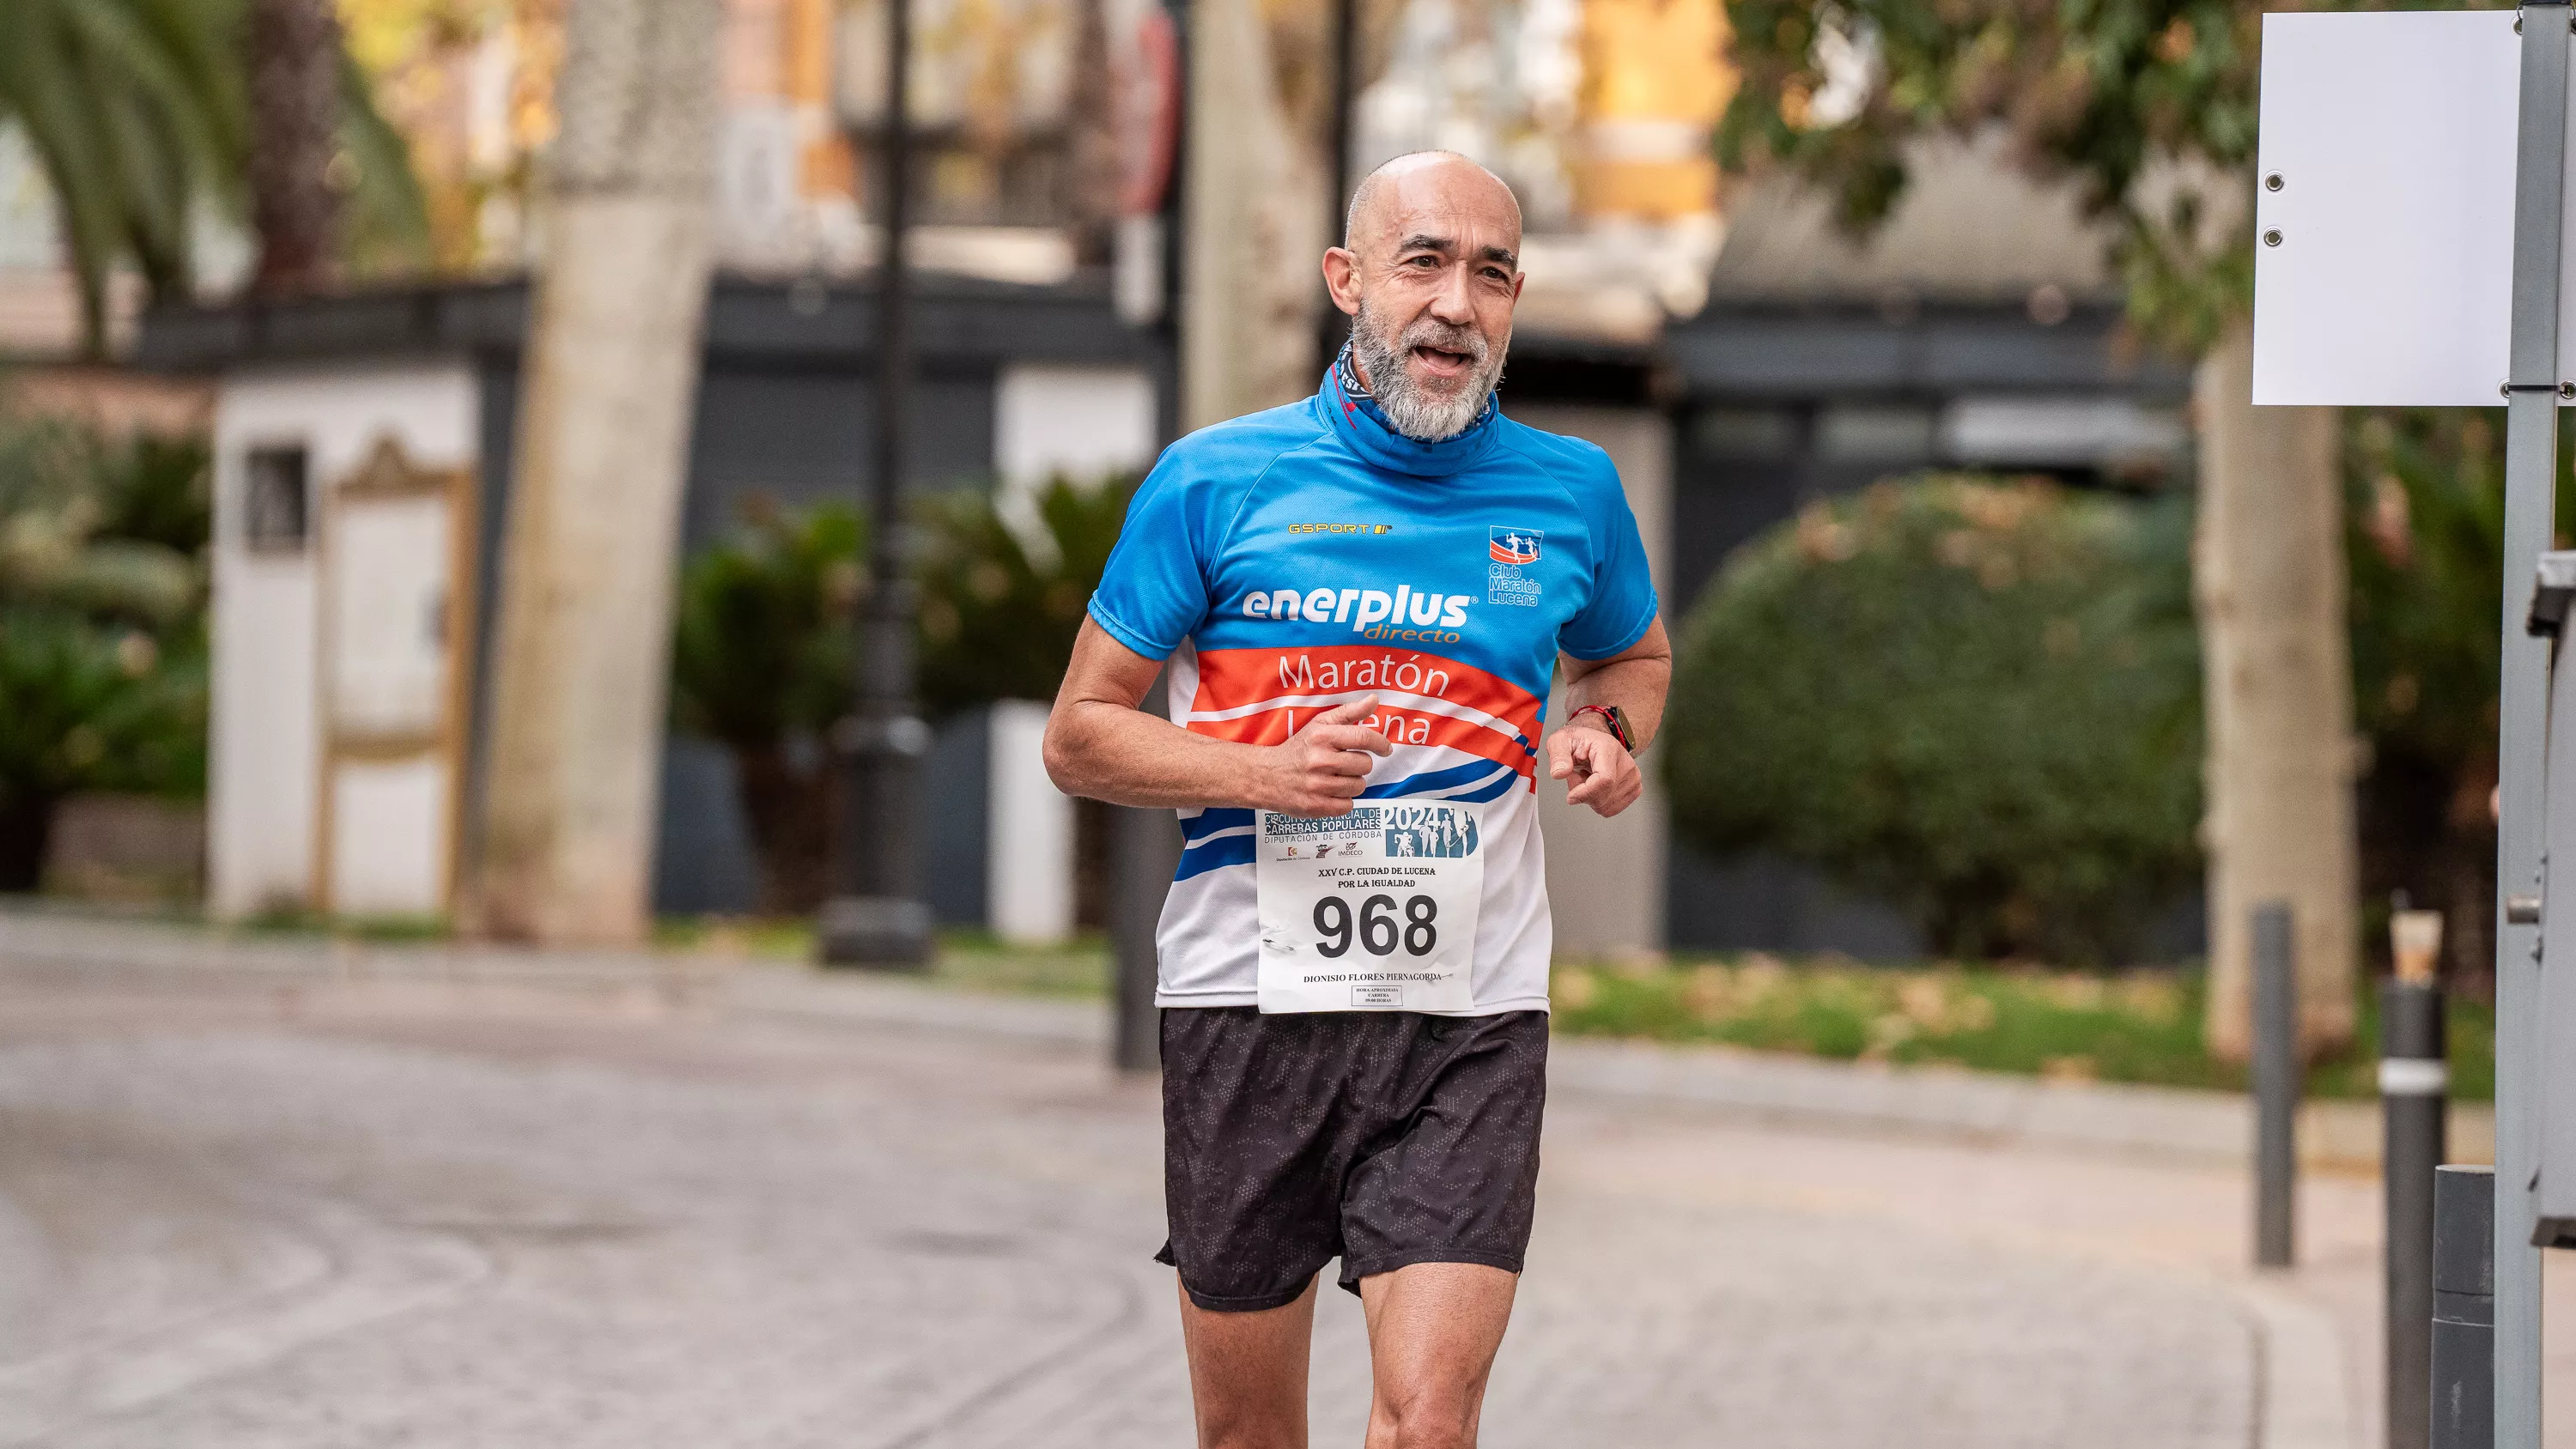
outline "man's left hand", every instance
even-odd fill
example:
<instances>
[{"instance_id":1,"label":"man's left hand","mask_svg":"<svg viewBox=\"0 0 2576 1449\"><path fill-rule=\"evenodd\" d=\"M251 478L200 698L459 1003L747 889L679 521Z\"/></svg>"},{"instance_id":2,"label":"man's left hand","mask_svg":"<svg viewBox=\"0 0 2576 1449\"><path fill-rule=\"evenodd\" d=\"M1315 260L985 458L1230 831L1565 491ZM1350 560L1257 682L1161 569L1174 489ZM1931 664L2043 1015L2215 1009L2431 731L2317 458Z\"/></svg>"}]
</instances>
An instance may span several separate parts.
<instances>
[{"instance_id":1,"label":"man's left hand","mask_svg":"<svg viewBox=\"0 0 2576 1449\"><path fill-rule=\"evenodd\" d=\"M1602 817L1615 816L1635 801L1642 789L1642 776L1630 752L1607 730L1579 724L1559 728L1546 736L1551 778L1570 781L1567 803L1588 806Z\"/></svg>"}]
</instances>

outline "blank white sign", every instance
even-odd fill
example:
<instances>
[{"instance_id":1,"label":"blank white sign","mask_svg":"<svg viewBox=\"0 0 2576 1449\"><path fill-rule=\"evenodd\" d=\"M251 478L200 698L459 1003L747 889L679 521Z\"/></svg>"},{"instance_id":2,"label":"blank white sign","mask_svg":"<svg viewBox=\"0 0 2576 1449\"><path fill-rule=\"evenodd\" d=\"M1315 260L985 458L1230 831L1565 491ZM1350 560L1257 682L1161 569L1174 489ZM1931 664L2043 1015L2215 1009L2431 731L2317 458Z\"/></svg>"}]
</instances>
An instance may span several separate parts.
<instances>
[{"instance_id":1,"label":"blank white sign","mask_svg":"<svg viewBox=\"0 0 2576 1449\"><path fill-rule=\"evenodd\" d=\"M2513 11L2276 13L2264 16L2256 228L2253 401L2258 404L2381 406L2498 406L2507 371L2519 54ZM2576 324L2576 281L2562 287L2562 337Z\"/></svg>"}]
</instances>

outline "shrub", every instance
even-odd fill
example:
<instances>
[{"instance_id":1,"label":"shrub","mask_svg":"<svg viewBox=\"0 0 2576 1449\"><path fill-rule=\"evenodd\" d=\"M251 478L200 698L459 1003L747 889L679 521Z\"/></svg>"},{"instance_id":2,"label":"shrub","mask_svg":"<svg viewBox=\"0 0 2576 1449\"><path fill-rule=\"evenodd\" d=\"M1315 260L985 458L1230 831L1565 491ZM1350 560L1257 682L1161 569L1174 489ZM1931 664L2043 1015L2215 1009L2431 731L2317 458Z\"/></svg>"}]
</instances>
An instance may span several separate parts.
<instances>
[{"instance_id":1,"label":"shrub","mask_svg":"<svg viewBox=\"0 0 2576 1449\"><path fill-rule=\"evenodd\" d=\"M2500 417L2479 410L2350 411L2345 430L2349 596L2356 725L2370 746L2358 783L2363 887L2373 907L2385 891L2402 890L2448 917L2444 951L2455 986L2483 997L2491 988L2496 837L2491 802L2497 779L2499 595L2526 600L2532 581L2501 578L2504 504ZM2562 437L2555 517L2576 517L2576 491L2567 461L2572 435ZM2375 954L2384 950L2384 935L2373 930L2364 943Z\"/></svg>"},{"instance_id":2,"label":"shrub","mask_svg":"<svg viewBox=\"0 0 2576 1449\"><path fill-rule=\"evenodd\" d=\"M849 707L854 687L854 624L865 590L866 521L840 504L795 510L756 506L732 535L690 560L683 570L676 613L672 693L674 726L725 745L732 754L762 869L762 908L774 912L807 911L824 897L834 794L822 736ZM1002 518L989 494L973 493L926 501L913 571L917 586L916 685L924 711L938 719L1005 698L1052 698L1123 517L1127 487L1080 489L1059 481L1034 500L1042 539L1034 549Z\"/></svg>"},{"instance_id":3,"label":"shrub","mask_svg":"<svg viewBox=\"0 0 2576 1449\"><path fill-rule=\"evenodd\" d=\"M2145 915L2193 879L2199 802L2198 666L2188 584L2188 517L2179 499L2151 504L2066 492L2044 482L1933 476L1878 484L1854 499L1815 506L1739 551L1690 612L1679 647L1665 765L1679 831L1710 851L1769 848L1903 907L1938 952L1958 958L2020 955L2092 962L2128 954Z\"/></svg>"},{"instance_id":4,"label":"shrub","mask_svg":"<svg viewBox=\"0 0 2576 1449\"><path fill-rule=\"evenodd\" d=\"M924 706L933 716L947 716L1002 699L1053 699L1090 600L1120 532L1132 483L1082 490L1059 481L1034 499L1040 542L1033 549L983 494L938 501L926 511L929 525L919 566L921 651L918 685Z\"/></svg>"},{"instance_id":5,"label":"shrub","mask_svg":"<svg viewBox=\"0 0 2576 1449\"><path fill-rule=\"evenodd\" d=\"M192 439L107 438L88 428L52 419L0 418L0 890L27 890L38 884L55 809L64 796L86 790L114 790L191 797L204 789L207 679L202 556L206 540L206 452Z\"/></svg>"}]
</instances>

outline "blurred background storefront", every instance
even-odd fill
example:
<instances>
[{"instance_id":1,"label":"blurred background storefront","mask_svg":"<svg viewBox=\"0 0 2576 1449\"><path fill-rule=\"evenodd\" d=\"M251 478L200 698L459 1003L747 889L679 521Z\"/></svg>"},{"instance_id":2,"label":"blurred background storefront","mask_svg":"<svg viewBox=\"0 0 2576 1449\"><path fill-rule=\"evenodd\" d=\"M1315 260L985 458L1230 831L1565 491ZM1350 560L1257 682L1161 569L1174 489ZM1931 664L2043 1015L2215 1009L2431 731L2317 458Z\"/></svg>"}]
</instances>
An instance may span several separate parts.
<instances>
[{"instance_id":1,"label":"blurred background storefront","mask_svg":"<svg viewBox=\"0 0 2576 1449\"><path fill-rule=\"evenodd\" d=\"M214 458L207 898L216 911L436 915L451 907L475 810L530 263L544 224L530 181L554 129L563 0L341 0L345 41L408 150L426 229L409 247L354 245L341 286L286 301L238 296L252 250L235 223L196 225L190 296L159 295L125 271L106 290L109 368L81 360L81 310L56 211L22 136L0 128L0 348L24 362L11 386L124 423L206 419ZM1718 0L1369 0L1361 5L1346 171L1425 146L1464 150L1506 176L1526 204L1528 282L1503 399L1515 416L1601 442L1619 460L1676 620L1736 547L1810 505L1897 473L1953 468L2045 473L2084 487L2136 488L2187 472L2183 371L2129 341L2100 238L2071 205L1974 146L1935 148L1891 223L1863 245L1834 230L1822 201L1784 183L1722 179L1710 138L1735 84ZM1158 108L1177 103L1150 0L915 0L920 369L907 482L987 518L942 524L957 593L924 608L931 668L975 674L977 628L1004 628L1023 594L1044 630L1071 627L1064 586L1084 547L1079 499L1130 481L1179 426L1180 354L1151 294L1164 274L1119 217ZM662 775L654 906L670 914L810 906L821 758L810 719L724 720L719 694L805 684L690 667L691 600L718 612L830 530L814 511L857 498L871 430L872 116L883 115L882 25L871 4L726 0L713 198L718 256L686 484L681 657ZM994 666L992 688L930 686L940 739L927 764L926 877L941 919L1043 940L1098 920L1097 829L1032 766L1043 679ZM1739 946L1915 956L1926 947L1899 913L1762 852L1719 859L1674 841L1658 789L1637 828L1551 814L1562 945L1586 953ZM1313 258L1332 233L1332 6L1286 0L1265 5L1236 124L1269 134L1275 275L1244 281L1306 325L1274 329L1260 384L1283 398L1312 386L1325 319ZM699 653L743 652L714 620Z\"/></svg>"}]
</instances>

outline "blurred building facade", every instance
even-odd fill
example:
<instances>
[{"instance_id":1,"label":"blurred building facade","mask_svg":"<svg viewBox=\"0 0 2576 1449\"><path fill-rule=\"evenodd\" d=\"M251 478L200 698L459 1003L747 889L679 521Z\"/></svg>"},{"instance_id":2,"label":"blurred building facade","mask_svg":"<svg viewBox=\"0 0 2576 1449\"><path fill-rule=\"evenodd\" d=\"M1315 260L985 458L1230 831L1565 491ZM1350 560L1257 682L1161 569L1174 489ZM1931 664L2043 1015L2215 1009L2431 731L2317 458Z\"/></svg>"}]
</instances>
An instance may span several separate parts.
<instances>
[{"instance_id":1,"label":"blurred building facade","mask_svg":"<svg viewBox=\"0 0 2576 1449\"><path fill-rule=\"evenodd\" d=\"M2183 372L2131 344L2096 234L2071 205L1972 144L1928 148L1892 222L1865 246L1834 232L1822 201L1772 181L1722 188L1707 141L1731 88L1719 0L1398 0L1372 7L1351 169L1429 145L1466 151L1512 181L1530 213L1525 295L1503 402L1516 417L1600 442L1620 464L1675 625L1732 548L1812 501L1927 466L2043 471L2089 487L2187 476ZM530 172L549 134L563 0L343 0L354 45L414 143L446 268L482 280L377 288L299 302L209 305L156 316L142 339L147 364L218 378L217 702L210 881L217 908L242 913L281 903L399 915L448 905L476 795L484 661L516 403ZM1083 256L1069 159L1079 136L1081 5L1095 2L1125 96L1150 0L917 0L926 216L914 253L927 272L913 485L1017 487L1060 469L1088 475L1144 463L1176 423L1170 334L1121 322L1108 272ZM711 539L754 492L785 502L857 495L868 451L869 123L883 111L879 0L728 0L717 193L724 272L712 302L686 505L685 546ZM1549 807L1561 945L1585 953L1733 946L1912 954L1900 920L1775 860L1705 861L1671 840L1656 790L1616 824ZM1027 765L1035 742L1027 712L997 712L946 731L931 758L926 869L942 918L1042 934L1069 919L1070 822ZM675 736L666 749L656 906L671 911L747 910L757 895L747 825L721 749ZM1266 8L1276 65L1311 67L1326 34L1322 0ZM1315 76L1283 74L1271 92L1310 122ZM350 566L374 546L436 566ZM297 545L265 534L293 498Z\"/></svg>"},{"instance_id":2,"label":"blurred building facade","mask_svg":"<svg viewBox=\"0 0 2576 1449\"><path fill-rule=\"evenodd\" d=\"M446 912L469 868L489 733L491 647L528 309L525 284L505 280L158 312L139 348L147 366L211 377L215 387L214 726L209 772L209 903L227 917L288 907L377 917ZM978 485L997 476L1100 475L1149 462L1162 428L1168 349L1116 321L1103 291L931 279L919 304L910 483L919 490ZM868 289L746 279L720 281L711 300L684 508L683 547L703 547L759 502L789 505L853 496L874 425ZM1070 930L1070 886L1028 866L1037 857L1071 871L1071 808L1033 773L1037 739L1023 714L1005 713L953 729L932 758L923 823L936 899L950 923L1018 923L1039 937ZM730 760L720 747L674 735L665 747L656 900L664 911L746 910L757 898L756 868Z\"/></svg>"}]
</instances>

